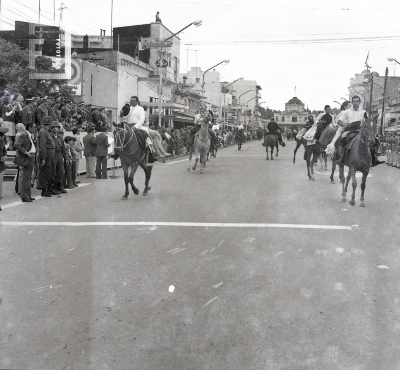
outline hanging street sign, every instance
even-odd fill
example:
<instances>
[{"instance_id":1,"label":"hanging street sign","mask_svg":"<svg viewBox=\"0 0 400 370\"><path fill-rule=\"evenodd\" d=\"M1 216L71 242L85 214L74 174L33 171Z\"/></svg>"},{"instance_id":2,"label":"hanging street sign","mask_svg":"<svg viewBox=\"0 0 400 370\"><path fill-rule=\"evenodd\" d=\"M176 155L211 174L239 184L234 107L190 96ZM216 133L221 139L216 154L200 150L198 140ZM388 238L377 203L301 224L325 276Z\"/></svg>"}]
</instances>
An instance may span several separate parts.
<instances>
[{"instance_id":1,"label":"hanging street sign","mask_svg":"<svg viewBox=\"0 0 400 370\"><path fill-rule=\"evenodd\" d=\"M162 60L157 60L155 64L156 64L156 66L164 68L168 66L168 61L164 59Z\"/></svg>"}]
</instances>

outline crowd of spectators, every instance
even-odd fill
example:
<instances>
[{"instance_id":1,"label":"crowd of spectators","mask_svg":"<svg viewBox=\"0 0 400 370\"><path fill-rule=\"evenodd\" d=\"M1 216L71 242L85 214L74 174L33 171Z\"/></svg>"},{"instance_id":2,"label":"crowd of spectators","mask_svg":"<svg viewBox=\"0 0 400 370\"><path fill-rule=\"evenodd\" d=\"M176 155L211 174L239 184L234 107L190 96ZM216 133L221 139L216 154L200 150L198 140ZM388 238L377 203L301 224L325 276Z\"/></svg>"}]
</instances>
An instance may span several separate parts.
<instances>
[{"instance_id":1,"label":"crowd of spectators","mask_svg":"<svg viewBox=\"0 0 400 370\"><path fill-rule=\"evenodd\" d=\"M385 163L389 166L395 167L396 168L400 168L400 130L396 130L398 131L386 132L385 136L380 138L380 155L386 155L386 159Z\"/></svg>"}]
</instances>

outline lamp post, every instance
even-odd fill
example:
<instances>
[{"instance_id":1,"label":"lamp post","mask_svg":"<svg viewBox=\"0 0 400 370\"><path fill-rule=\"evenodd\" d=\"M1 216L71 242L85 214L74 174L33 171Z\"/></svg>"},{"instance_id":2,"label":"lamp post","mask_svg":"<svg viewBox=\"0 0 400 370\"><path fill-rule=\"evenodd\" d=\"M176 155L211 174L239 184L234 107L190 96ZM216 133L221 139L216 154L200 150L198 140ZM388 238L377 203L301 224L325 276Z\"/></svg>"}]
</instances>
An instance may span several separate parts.
<instances>
[{"instance_id":1,"label":"lamp post","mask_svg":"<svg viewBox=\"0 0 400 370\"><path fill-rule=\"evenodd\" d=\"M386 59L390 62L396 62L394 63L400 64L400 62L395 59L397 58L393 58L389 57ZM395 67L394 69L394 76L395 74Z\"/></svg>"},{"instance_id":2,"label":"lamp post","mask_svg":"<svg viewBox=\"0 0 400 370\"><path fill-rule=\"evenodd\" d=\"M212 69L223 63L229 64L228 63L231 61L228 59L226 60L224 60L219 63L208 69L203 73L202 84L202 101L204 98L204 89L205 81L204 83L205 74Z\"/></svg>"},{"instance_id":3,"label":"lamp post","mask_svg":"<svg viewBox=\"0 0 400 370\"><path fill-rule=\"evenodd\" d=\"M261 107L261 104L266 103L266 101L264 101L259 103L255 106L257 106ZM262 119L263 119L261 114L261 121L262 123Z\"/></svg>"},{"instance_id":4,"label":"lamp post","mask_svg":"<svg viewBox=\"0 0 400 370\"><path fill-rule=\"evenodd\" d=\"M238 99L238 104L241 110L240 100L241 96L242 96L251 91L254 91L254 89L251 89L247 91L240 95ZM238 120L239 122L239 118L238 116Z\"/></svg>"},{"instance_id":5,"label":"lamp post","mask_svg":"<svg viewBox=\"0 0 400 370\"><path fill-rule=\"evenodd\" d=\"M242 77L237 79L231 83L222 87L222 91L224 95L224 122L224 127L226 126L227 122L226 123L226 118L227 114L225 106L225 102L226 88L230 86L236 82L245 78Z\"/></svg>"},{"instance_id":6,"label":"lamp post","mask_svg":"<svg viewBox=\"0 0 400 370\"><path fill-rule=\"evenodd\" d=\"M162 105L162 84L163 86L162 79L163 74L162 59L163 53L162 49L165 42L170 39L172 38L186 29L191 26L194 25L198 28L202 23L202 21L198 20L191 23L179 31L170 36L162 41L159 54L160 54L160 60L161 64L159 67L160 74L159 83L159 102L158 106L159 114L158 124L160 128L161 126Z\"/></svg>"},{"instance_id":7,"label":"lamp post","mask_svg":"<svg viewBox=\"0 0 400 370\"><path fill-rule=\"evenodd\" d=\"M246 132L247 130L248 122L247 109L248 103L252 100L257 98L257 94L256 96L247 101L246 104L245 112L246 116Z\"/></svg>"}]
</instances>

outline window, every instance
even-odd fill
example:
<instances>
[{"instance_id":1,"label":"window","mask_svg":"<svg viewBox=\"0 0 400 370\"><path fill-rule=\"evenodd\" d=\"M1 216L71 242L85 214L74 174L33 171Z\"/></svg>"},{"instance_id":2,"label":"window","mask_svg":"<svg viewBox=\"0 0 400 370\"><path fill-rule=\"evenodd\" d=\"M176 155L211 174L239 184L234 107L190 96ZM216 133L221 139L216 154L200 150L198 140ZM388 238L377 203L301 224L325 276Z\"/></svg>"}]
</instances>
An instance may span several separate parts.
<instances>
[{"instance_id":1,"label":"window","mask_svg":"<svg viewBox=\"0 0 400 370\"><path fill-rule=\"evenodd\" d=\"M285 116L282 116L282 122L285 122Z\"/></svg>"},{"instance_id":2,"label":"window","mask_svg":"<svg viewBox=\"0 0 400 370\"><path fill-rule=\"evenodd\" d=\"M297 122L297 117L292 117L292 122Z\"/></svg>"},{"instance_id":3,"label":"window","mask_svg":"<svg viewBox=\"0 0 400 370\"><path fill-rule=\"evenodd\" d=\"M200 82L200 78L196 78L196 84L199 84Z\"/></svg>"}]
</instances>

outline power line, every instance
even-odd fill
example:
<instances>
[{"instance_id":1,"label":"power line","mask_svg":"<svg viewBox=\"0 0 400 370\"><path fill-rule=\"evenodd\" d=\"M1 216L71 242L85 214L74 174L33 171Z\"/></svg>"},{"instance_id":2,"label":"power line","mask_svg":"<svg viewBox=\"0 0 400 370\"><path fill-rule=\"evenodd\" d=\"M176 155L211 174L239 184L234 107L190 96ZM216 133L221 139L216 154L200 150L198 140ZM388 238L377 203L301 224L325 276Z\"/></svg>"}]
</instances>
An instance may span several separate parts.
<instances>
[{"instance_id":1,"label":"power line","mask_svg":"<svg viewBox=\"0 0 400 370\"><path fill-rule=\"evenodd\" d=\"M32 17L28 16L21 12L20 12L21 14L19 14L3 6L3 8L11 12L12 13L16 14L17 16L26 18L27 19L34 20L32 21L36 22ZM24 15L21 15L22 13Z\"/></svg>"}]
</instances>

